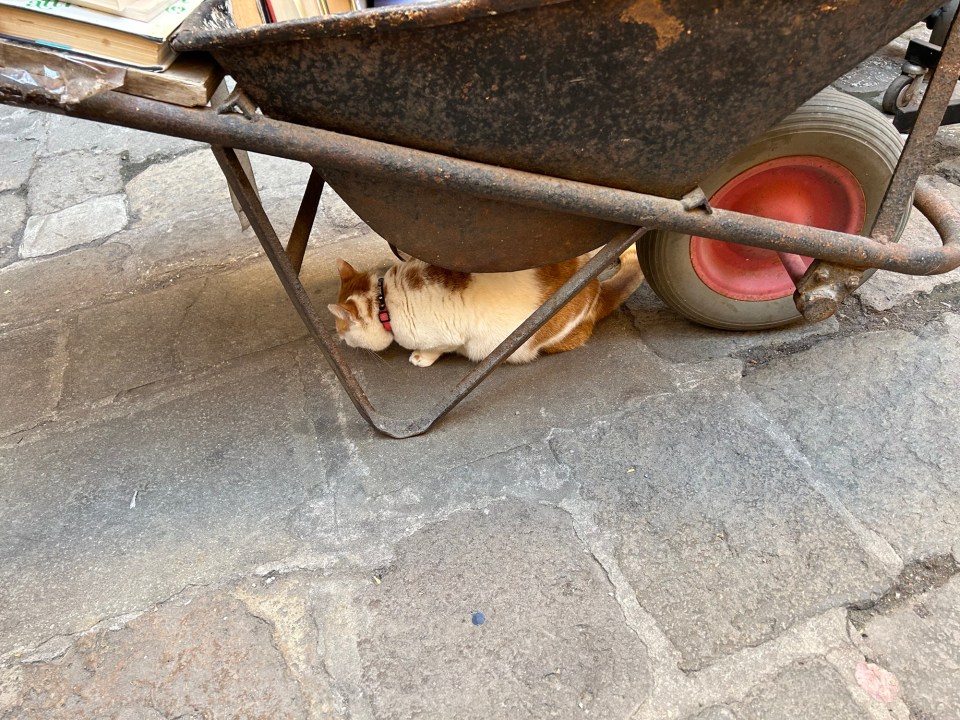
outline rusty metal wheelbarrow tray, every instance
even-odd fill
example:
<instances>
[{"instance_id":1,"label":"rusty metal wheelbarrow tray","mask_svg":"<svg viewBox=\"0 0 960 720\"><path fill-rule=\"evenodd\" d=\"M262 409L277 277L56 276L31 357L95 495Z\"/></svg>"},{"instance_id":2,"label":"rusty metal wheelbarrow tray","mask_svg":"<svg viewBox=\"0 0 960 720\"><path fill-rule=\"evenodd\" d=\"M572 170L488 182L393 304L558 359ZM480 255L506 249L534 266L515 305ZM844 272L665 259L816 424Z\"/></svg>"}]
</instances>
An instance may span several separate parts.
<instances>
[{"instance_id":1,"label":"rusty metal wheelbarrow tray","mask_svg":"<svg viewBox=\"0 0 960 720\"><path fill-rule=\"evenodd\" d=\"M236 30L221 0L211 0L187 22L174 41L177 49L210 51L267 117L503 167L669 198L681 198L718 165L838 77L933 9L931 0L764 0L760 2L705 2L701 0L474 0L382 9ZM321 175L372 228L400 249L442 266L467 271L515 270L559 261L600 246L617 228L609 222L486 200L436 182L435 187L326 167Z\"/></svg>"}]
</instances>

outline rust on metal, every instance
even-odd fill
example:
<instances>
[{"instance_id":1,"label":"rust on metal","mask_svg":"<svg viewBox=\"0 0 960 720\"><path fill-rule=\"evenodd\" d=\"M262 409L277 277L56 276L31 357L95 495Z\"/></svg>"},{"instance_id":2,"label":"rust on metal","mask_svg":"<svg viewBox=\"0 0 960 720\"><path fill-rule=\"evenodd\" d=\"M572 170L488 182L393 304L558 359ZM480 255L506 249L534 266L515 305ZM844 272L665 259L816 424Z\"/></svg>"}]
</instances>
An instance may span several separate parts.
<instances>
[{"instance_id":1,"label":"rust on metal","mask_svg":"<svg viewBox=\"0 0 960 720\"><path fill-rule=\"evenodd\" d=\"M943 191L937 188L938 184L942 189L950 186L949 182L942 178L933 176L923 176L918 181L914 198L914 203L917 208L935 228L952 258L946 262L936 262L931 258L936 257L938 261L942 257L936 248L925 248L931 257L929 274L937 274L949 271L944 268L954 267L954 259L958 258L960 243L960 213Z\"/></svg>"},{"instance_id":2,"label":"rust on metal","mask_svg":"<svg viewBox=\"0 0 960 720\"><path fill-rule=\"evenodd\" d=\"M365 176L386 178L434 189L440 184L447 190L506 203L573 216L584 216L623 226L657 228L822 259L858 268L874 267L914 275L944 273L960 265L960 252L952 235L941 248L921 248L878 242L869 238L717 209L710 214L700 210L687 211L679 200L550 177L443 156L260 117L255 123L235 114L218 115L214 110L179 107L114 92L89 99L69 112L74 116L307 162L318 168L325 178L330 171L358 172ZM483 272L507 259L512 270L547 264L556 253L550 242L496 246L496 252L480 242L433 250L443 256L438 264L452 270ZM415 243L397 243L399 249L416 256ZM919 183L918 193L923 186L936 193L931 183Z\"/></svg>"},{"instance_id":3,"label":"rust on metal","mask_svg":"<svg viewBox=\"0 0 960 720\"><path fill-rule=\"evenodd\" d=\"M665 12L660 0L637 0L621 12L620 21L650 25L657 33L656 46L657 50L661 50L675 42L684 30L684 25L678 18Z\"/></svg>"},{"instance_id":4,"label":"rust on metal","mask_svg":"<svg viewBox=\"0 0 960 720\"><path fill-rule=\"evenodd\" d=\"M0 96L0 101L209 143L290 298L361 415L382 432L397 438L420 434L451 409L644 231L625 237L624 228L657 228L777 251L796 277L795 254L859 269L874 267L912 274L932 274L960 267L960 217L931 179L916 184L916 204L941 233L942 247L909 248L869 238L709 208L692 195L702 178L845 71L935 8L938 0L851 0L826 6L817 0L765 0L761 13L755 4L696 0L471 0L330 16L236 30L224 0L209 0L173 41L177 50L210 50L242 87L226 110L184 108L108 91L59 106L43 96ZM409 421L384 417L372 406L298 280L298 272L324 181L330 182L358 214L398 249L449 269L473 272L521 269L556 262L603 246L596 256L426 415ZM238 159L236 148L307 162L314 168L289 245L285 251ZM876 226L877 236L884 236L885 211L893 220L918 160L909 153ZM813 314L824 311L854 284L847 276L838 287L822 265L807 272L835 295L809 298Z\"/></svg>"},{"instance_id":5,"label":"rust on metal","mask_svg":"<svg viewBox=\"0 0 960 720\"><path fill-rule=\"evenodd\" d=\"M940 59L927 87L912 129L901 154L899 161L870 235L881 242L889 242L894 236L896 229L905 213L909 208L915 182L929 162L929 149L960 77L960 24L955 19L944 43Z\"/></svg>"}]
</instances>

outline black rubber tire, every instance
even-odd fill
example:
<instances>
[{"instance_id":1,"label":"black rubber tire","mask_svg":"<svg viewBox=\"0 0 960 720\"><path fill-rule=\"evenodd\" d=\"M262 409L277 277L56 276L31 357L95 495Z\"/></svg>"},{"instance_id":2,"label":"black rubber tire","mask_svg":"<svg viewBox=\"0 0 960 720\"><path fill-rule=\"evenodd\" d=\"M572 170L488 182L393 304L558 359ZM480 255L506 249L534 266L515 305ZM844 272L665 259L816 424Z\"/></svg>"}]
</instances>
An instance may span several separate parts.
<instances>
[{"instance_id":1,"label":"black rubber tire","mask_svg":"<svg viewBox=\"0 0 960 720\"><path fill-rule=\"evenodd\" d=\"M906 100L907 90L914 80L910 75L903 74L899 76L889 85L882 98L881 105L883 112L890 114L895 114L900 109L905 107L910 103Z\"/></svg>"},{"instance_id":2,"label":"black rubber tire","mask_svg":"<svg viewBox=\"0 0 960 720\"><path fill-rule=\"evenodd\" d=\"M886 117L864 102L829 88L816 96L724 164L701 183L702 189L709 198L730 179L762 162L791 155L811 155L826 158L847 168L859 182L864 193L866 215L862 232L872 225L903 146L902 138ZM800 318L791 296L758 302L733 299L716 292L701 281L690 259L690 235L659 230L647 234L637 245L639 260L650 287L668 306L697 323L716 328L736 330L756 330L784 326ZM906 215L896 233L898 239L906 222Z\"/></svg>"}]
</instances>

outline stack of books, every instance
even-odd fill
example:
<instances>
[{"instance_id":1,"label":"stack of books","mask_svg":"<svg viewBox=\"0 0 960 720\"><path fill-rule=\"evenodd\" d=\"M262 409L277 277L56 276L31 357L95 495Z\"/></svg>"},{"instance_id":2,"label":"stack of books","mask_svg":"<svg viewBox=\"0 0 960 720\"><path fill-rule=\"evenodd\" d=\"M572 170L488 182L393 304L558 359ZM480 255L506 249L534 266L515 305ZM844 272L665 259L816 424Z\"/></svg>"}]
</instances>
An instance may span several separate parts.
<instances>
[{"instance_id":1,"label":"stack of books","mask_svg":"<svg viewBox=\"0 0 960 720\"><path fill-rule=\"evenodd\" d=\"M24 42L67 51L111 62L148 70L165 70L176 56L169 46L169 39L189 14L199 6L202 0L72 0L68 3L62 0L0 0L0 36ZM242 28L272 22L359 10L367 7L367 0L229 0L236 26Z\"/></svg>"},{"instance_id":2,"label":"stack of books","mask_svg":"<svg viewBox=\"0 0 960 720\"><path fill-rule=\"evenodd\" d=\"M202 0L89 0L73 0L70 4L57 0L0 0L0 35L33 44L72 52L120 64L153 70L162 70L170 65L175 56L168 42L173 33Z\"/></svg>"}]
</instances>

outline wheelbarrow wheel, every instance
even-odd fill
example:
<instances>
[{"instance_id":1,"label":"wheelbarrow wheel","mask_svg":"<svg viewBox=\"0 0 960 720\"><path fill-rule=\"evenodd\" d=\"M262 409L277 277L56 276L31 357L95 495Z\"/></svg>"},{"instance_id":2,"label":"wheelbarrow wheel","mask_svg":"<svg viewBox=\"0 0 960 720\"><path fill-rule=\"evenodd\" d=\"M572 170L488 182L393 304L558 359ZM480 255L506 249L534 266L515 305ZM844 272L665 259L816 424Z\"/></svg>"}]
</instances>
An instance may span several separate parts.
<instances>
[{"instance_id":1,"label":"wheelbarrow wheel","mask_svg":"<svg viewBox=\"0 0 960 720\"><path fill-rule=\"evenodd\" d=\"M885 117L866 103L829 88L814 97L707 177L700 185L714 207L855 234L867 233L876 215L903 146L902 138ZM812 259L791 255L782 260L776 252L666 231L655 231L638 243L638 256L649 285L666 304L689 319L711 327L736 330L753 330L777 327L793 322L800 317L793 300L794 286L782 262L809 265ZM905 216L896 234L897 239L906 221Z\"/></svg>"}]
</instances>

